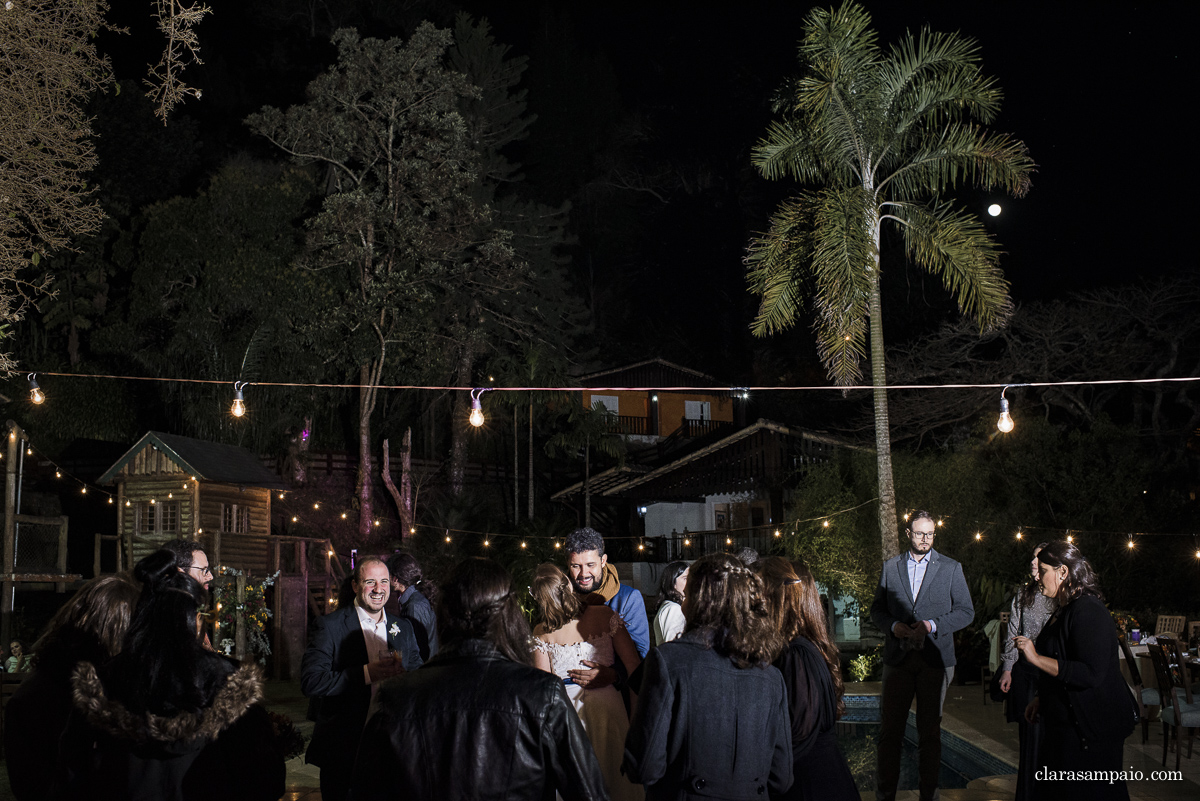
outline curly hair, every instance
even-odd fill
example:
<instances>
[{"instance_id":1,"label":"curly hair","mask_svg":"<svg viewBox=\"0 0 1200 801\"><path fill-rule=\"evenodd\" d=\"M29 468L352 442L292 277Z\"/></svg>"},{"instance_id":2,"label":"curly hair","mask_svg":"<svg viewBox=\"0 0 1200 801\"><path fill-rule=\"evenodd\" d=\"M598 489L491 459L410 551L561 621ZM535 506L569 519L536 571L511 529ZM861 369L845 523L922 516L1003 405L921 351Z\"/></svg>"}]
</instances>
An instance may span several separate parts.
<instances>
[{"instance_id":1,"label":"curly hair","mask_svg":"<svg viewBox=\"0 0 1200 801\"><path fill-rule=\"evenodd\" d=\"M1061 540L1048 542L1038 555L1038 562L1055 568L1066 565L1068 571L1054 599L1060 607L1065 606L1083 595L1092 595L1103 601L1103 596L1098 586L1097 578L1089 562L1074 544Z\"/></svg>"},{"instance_id":2,"label":"curly hair","mask_svg":"<svg viewBox=\"0 0 1200 801\"><path fill-rule=\"evenodd\" d=\"M566 554L578 554L593 550L597 551L600 556L605 554L604 540L598 531L590 527L583 527L575 530L566 537L564 548Z\"/></svg>"},{"instance_id":3,"label":"curly hair","mask_svg":"<svg viewBox=\"0 0 1200 801\"><path fill-rule=\"evenodd\" d=\"M511 576L506 569L496 562L482 557L473 557L464 560L455 566L442 584L437 609L438 634L444 649L454 642L469 639L487 639L505 656L513 661L532 666L534 661L530 646L531 632L512 586Z\"/></svg>"},{"instance_id":4,"label":"curly hair","mask_svg":"<svg viewBox=\"0 0 1200 801\"><path fill-rule=\"evenodd\" d=\"M682 606L683 596L674 588L680 575L688 569L688 563L684 561L676 561L668 564L665 568L660 578L659 588L662 601L672 601Z\"/></svg>"},{"instance_id":5,"label":"curly hair","mask_svg":"<svg viewBox=\"0 0 1200 801\"><path fill-rule=\"evenodd\" d=\"M716 652L729 657L737 667L765 666L775 660L785 643L771 616L764 597L762 581L756 573L733 557L725 554L710 554L690 565L683 610L687 623L685 632L697 632Z\"/></svg>"},{"instance_id":6,"label":"curly hair","mask_svg":"<svg viewBox=\"0 0 1200 801\"><path fill-rule=\"evenodd\" d=\"M583 607L568 577L557 565L550 563L542 563L536 570L530 590L540 615L541 621L549 632L555 631L570 621L579 618Z\"/></svg>"},{"instance_id":7,"label":"curly hair","mask_svg":"<svg viewBox=\"0 0 1200 801\"><path fill-rule=\"evenodd\" d=\"M193 565L194 559L193 554L197 552L203 552L204 548L199 542L185 539L176 539L162 544L159 549L173 554L177 568L186 571Z\"/></svg>"},{"instance_id":8,"label":"curly hair","mask_svg":"<svg viewBox=\"0 0 1200 801\"><path fill-rule=\"evenodd\" d=\"M775 556L760 561L757 566L762 577L768 606L783 638L789 642L797 637L804 637L814 644L821 653L831 676L836 698L836 716L840 719L844 712L844 686L841 674L839 651L829 637L826 616L815 581L809 569L801 562L790 562L782 557Z\"/></svg>"}]
</instances>

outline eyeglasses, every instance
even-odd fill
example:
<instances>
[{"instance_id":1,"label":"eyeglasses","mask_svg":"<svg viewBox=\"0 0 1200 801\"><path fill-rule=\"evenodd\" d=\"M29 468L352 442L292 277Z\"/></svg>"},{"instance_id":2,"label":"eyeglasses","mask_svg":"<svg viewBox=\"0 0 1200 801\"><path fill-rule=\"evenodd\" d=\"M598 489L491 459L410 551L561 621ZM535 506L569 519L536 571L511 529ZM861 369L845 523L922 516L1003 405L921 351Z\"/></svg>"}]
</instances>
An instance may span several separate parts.
<instances>
[{"instance_id":1,"label":"eyeglasses","mask_svg":"<svg viewBox=\"0 0 1200 801\"><path fill-rule=\"evenodd\" d=\"M199 575L204 576L213 577L213 574L209 566L199 566L194 565L188 568L188 570L192 570L199 571Z\"/></svg>"},{"instance_id":2,"label":"eyeglasses","mask_svg":"<svg viewBox=\"0 0 1200 801\"><path fill-rule=\"evenodd\" d=\"M935 532L931 531L927 532L921 532L909 530L910 536L914 539L930 539L930 540L934 538Z\"/></svg>"}]
</instances>

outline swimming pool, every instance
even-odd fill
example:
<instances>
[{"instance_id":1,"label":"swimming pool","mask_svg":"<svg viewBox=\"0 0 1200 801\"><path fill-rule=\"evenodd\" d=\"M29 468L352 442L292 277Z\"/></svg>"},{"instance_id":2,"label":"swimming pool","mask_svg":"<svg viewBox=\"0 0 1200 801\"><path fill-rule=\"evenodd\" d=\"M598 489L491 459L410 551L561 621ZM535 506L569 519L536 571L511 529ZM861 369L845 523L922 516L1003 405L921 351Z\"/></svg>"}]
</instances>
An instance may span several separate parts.
<instances>
[{"instance_id":1,"label":"swimming pool","mask_svg":"<svg viewBox=\"0 0 1200 801\"><path fill-rule=\"evenodd\" d=\"M846 712L838 726L838 742L849 763L857 787L860 793L875 790L876 747L879 729L879 696L845 696ZM1016 774L1016 768L957 735L943 729L942 734L942 762L938 784L942 788L965 788L970 781L986 776ZM901 776L898 790L917 789L918 783L917 764L917 736L914 713L910 710L901 758Z\"/></svg>"}]
</instances>

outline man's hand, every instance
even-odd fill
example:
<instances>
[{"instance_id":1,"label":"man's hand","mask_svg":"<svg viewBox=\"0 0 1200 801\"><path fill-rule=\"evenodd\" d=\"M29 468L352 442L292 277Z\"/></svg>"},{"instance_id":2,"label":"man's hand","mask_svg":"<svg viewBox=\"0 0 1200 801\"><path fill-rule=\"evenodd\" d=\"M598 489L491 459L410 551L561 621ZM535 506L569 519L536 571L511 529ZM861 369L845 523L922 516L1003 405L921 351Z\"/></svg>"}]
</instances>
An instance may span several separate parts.
<instances>
[{"instance_id":1,"label":"man's hand","mask_svg":"<svg viewBox=\"0 0 1200 801\"><path fill-rule=\"evenodd\" d=\"M898 639L906 639L911 637L915 630L907 624L900 622L896 622L892 628L892 632Z\"/></svg>"},{"instance_id":2,"label":"man's hand","mask_svg":"<svg viewBox=\"0 0 1200 801\"><path fill-rule=\"evenodd\" d=\"M378 682L396 676L405 674L402 662L398 653L394 652L395 656L378 660L367 663L367 670L372 683Z\"/></svg>"},{"instance_id":3,"label":"man's hand","mask_svg":"<svg viewBox=\"0 0 1200 801\"><path fill-rule=\"evenodd\" d=\"M591 669L576 669L568 671L569 676L578 685L586 689L596 689L612 685L616 680L618 675L616 670L612 667L603 665L587 660L581 660L581 663Z\"/></svg>"}]
</instances>

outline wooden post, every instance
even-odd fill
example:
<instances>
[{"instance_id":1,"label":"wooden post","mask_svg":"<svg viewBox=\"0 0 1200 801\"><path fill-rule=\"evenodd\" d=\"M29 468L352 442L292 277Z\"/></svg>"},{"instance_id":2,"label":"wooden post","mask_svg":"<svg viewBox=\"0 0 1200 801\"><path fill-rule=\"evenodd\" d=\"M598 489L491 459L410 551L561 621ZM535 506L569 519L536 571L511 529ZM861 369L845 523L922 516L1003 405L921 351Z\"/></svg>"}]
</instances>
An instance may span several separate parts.
<instances>
[{"instance_id":1,"label":"wooden post","mask_svg":"<svg viewBox=\"0 0 1200 801\"><path fill-rule=\"evenodd\" d=\"M57 567L60 575L66 575L67 559L68 517L62 516L59 517L58 550ZM63 582L56 582L55 587L56 593L65 593L67 585Z\"/></svg>"},{"instance_id":2,"label":"wooden post","mask_svg":"<svg viewBox=\"0 0 1200 801\"><path fill-rule=\"evenodd\" d=\"M0 641L6 644L11 641L14 583L10 578L15 571L15 523L17 486L18 438L19 427L10 419L5 426L8 430L5 468L6 480L2 562L0 567L7 578L0 584L0 592L4 596L0 600Z\"/></svg>"},{"instance_id":3,"label":"wooden post","mask_svg":"<svg viewBox=\"0 0 1200 801\"><path fill-rule=\"evenodd\" d=\"M192 480L191 497L191 502L192 506L191 515L192 520L191 527L193 534L193 538L198 540L203 528L200 515L200 480Z\"/></svg>"},{"instance_id":4,"label":"wooden post","mask_svg":"<svg viewBox=\"0 0 1200 801\"><path fill-rule=\"evenodd\" d=\"M241 573L236 576L236 587L235 594L236 610L241 610L240 614L235 615L235 657L240 660L244 660L247 655L247 627L249 623L244 608L246 592L246 573Z\"/></svg>"},{"instance_id":5,"label":"wooden post","mask_svg":"<svg viewBox=\"0 0 1200 801\"><path fill-rule=\"evenodd\" d=\"M125 482L118 477L117 488L118 518L117 525L118 547L118 559L116 567L117 573L124 569L132 569L132 564L125 565L123 558L124 554L132 555L132 542L126 540L126 529Z\"/></svg>"},{"instance_id":6,"label":"wooden post","mask_svg":"<svg viewBox=\"0 0 1200 801\"><path fill-rule=\"evenodd\" d=\"M280 542L272 537L271 546L271 554L270 571L276 578L272 593L272 649L275 655L273 661L273 678L277 680L281 679L284 661L283 620L283 586L280 561Z\"/></svg>"}]
</instances>

